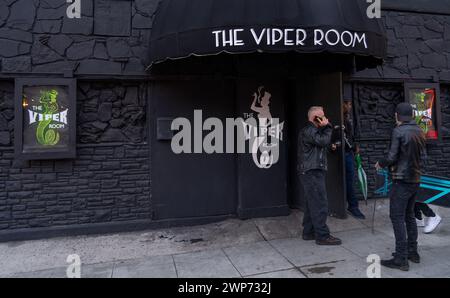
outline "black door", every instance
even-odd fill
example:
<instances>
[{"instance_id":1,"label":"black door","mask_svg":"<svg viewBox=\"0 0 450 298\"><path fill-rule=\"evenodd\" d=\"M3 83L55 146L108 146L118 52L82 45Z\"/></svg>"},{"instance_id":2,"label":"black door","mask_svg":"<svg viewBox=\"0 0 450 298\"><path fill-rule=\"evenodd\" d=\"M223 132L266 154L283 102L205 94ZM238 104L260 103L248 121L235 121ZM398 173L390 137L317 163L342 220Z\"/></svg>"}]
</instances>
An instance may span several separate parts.
<instances>
[{"instance_id":1,"label":"black door","mask_svg":"<svg viewBox=\"0 0 450 298\"><path fill-rule=\"evenodd\" d=\"M293 85L291 89L292 95L289 105L289 118L291 123L289 133L290 138L289 151L290 166L289 171L290 175L289 186L291 197L290 203L295 207L302 208L304 203L304 196L302 188L301 181L298 177L301 160L301 156L298 153L298 148L300 141L298 136L300 131L307 123L307 115L308 109L312 106L323 106L327 116L334 125L342 125L343 121L342 117L342 77L341 73L317 73L315 74L306 74L300 78L292 81ZM345 205L345 178L344 155L342 147L335 152L328 155L329 167L327 178L327 183L330 215L342 218L346 218Z\"/></svg>"},{"instance_id":2,"label":"black door","mask_svg":"<svg viewBox=\"0 0 450 298\"><path fill-rule=\"evenodd\" d=\"M270 118L272 122L266 129L271 130L270 136L270 154L273 158L269 165L265 166L261 163L261 152L268 148L263 145L261 151L254 154L238 154L238 214L240 218L264 217L288 215L290 211L288 206L287 183L287 173L286 169L287 163L287 142L285 109L288 91L286 81L278 78L268 77L270 78L241 78L236 81L236 97L238 116L249 119L258 119L260 133L264 126L265 119ZM247 146L251 147L250 141Z\"/></svg>"},{"instance_id":3,"label":"black door","mask_svg":"<svg viewBox=\"0 0 450 298\"><path fill-rule=\"evenodd\" d=\"M151 88L150 120L151 158L152 200L154 204L154 219L163 219L213 216L235 214L237 202L236 173L236 156L232 154L208 154L204 153L176 154L172 151L170 131L170 125L173 119L183 117L189 120L192 125L192 149L194 145L194 134L200 133L202 138L207 135L209 131L202 131L203 122L195 129L194 116L194 110L202 110L203 121L210 117L220 118L224 124L226 118L235 116L234 85L224 80L192 81L158 81Z\"/></svg>"}]
</instances>

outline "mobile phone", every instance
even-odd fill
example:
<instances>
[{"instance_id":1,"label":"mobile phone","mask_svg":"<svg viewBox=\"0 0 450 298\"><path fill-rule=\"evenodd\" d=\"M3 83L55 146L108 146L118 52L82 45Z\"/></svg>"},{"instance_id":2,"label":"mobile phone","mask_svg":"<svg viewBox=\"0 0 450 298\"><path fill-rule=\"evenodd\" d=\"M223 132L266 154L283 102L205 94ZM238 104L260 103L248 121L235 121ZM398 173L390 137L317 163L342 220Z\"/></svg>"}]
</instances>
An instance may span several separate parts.
<instances>
[{"instance_id":1,"label":"mobile phone","mask_svg":"<svg viewBox=\"0 0 450 298\"><path fill-rule=\"evenodd\" d=\"M323 118L318 116L316 116L314 120L319 124L321 124L323 122Z\"/></svg>"}]
</instances>

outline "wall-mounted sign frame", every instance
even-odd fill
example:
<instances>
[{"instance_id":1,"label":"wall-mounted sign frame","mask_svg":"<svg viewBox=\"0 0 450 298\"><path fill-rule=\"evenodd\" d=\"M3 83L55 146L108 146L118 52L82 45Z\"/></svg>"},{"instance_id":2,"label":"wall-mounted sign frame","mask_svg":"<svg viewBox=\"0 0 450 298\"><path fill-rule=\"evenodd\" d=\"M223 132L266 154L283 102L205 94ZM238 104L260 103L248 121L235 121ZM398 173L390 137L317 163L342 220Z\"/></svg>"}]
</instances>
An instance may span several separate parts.
<instances>
[{"instance_id":1,"label":"wall-mounted sign frame","mask_svg":"<svg viewBox=\"0 0 450 298\"><path fill-rule=\"evenodd\" d=\"M405 83L405 96L406 102L409 102L414 107L415 119L418 124L423 130L428 141L442 141L441 130L441 116L440 93L440 85L436 83Z\"/></svg>"},{"instance_id":2,"label":"wall-mounted sign frame","mask_svg":"<svg viewBox=\"0 0 450 298\"><path fill-rule=\"evenodd\" d=\"M15 84L15 152L16 158L23 160L41 160L70 159L76 157L76 79L57 79L27 78L25 79L16 79Z\"/></svg>"}]
</instances>

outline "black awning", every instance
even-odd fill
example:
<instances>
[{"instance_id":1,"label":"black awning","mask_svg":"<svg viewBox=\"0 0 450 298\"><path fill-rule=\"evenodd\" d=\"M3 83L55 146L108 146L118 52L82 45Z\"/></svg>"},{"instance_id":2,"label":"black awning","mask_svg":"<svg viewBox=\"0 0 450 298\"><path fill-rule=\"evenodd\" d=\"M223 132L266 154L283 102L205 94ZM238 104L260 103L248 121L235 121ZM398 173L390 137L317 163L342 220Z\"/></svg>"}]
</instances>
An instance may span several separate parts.
<instances>
[{"instance_id":1,"label":"black awning","mask_svg":"<svg viewBox=\"0 0 450 298\"><path fill-rule=\"evenodd\" d=\"M284 53L288 52L348 54L355 55L359 63L358 68L372 67L382 62L386 55L387 42L386 35L380 20L368 18L366 12L368 5L365 0L162 0L155 16L152 31L150 50L150 64L158 63L170 59L178 59L193 56L206 56L224 53L236 54L257 52L272 53Z\"/></svg>"}]
</instances>

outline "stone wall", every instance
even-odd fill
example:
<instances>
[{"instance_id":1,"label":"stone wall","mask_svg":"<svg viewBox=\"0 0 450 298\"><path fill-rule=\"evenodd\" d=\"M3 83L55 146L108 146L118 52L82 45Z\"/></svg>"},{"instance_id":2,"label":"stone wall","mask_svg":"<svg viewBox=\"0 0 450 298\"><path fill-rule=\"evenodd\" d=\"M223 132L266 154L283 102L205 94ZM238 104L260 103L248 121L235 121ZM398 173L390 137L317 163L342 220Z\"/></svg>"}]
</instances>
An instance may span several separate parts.
<instances>
[{"instance_id":1,"label":"stone wall","mask_svg":"<svg viewBox=\"0 0 450 298\"><path fill-rule=\"evenodd\" d=\"M113 82L114 83L89 83L85 82L79 84L77 99L78 107L77 105L78 115L77 119L78 125L78 142L84 144L100 143L123 142L142 143L146 138L146 103L147 99L146 92L146 84Z\"/></svg>"},{"instance_id":2,"label":"stone wall","mask_svg":"<svg viewBox=\"0 0 450 298\"><path fill-rule=\"evenodd\" d=\"M383 21L387 30L388 42L388 57L386 63L382 66L376 69L363 71L355 74L355 77L389 79L393 78L398 79L415 79L438 80L450 82L450 15L443 15L412 13L388 11L383 11Z\"/></svg>"},{"instance_id":3,"label":"stone wall","mask_svg":"<svg viewBox=\"0 0 450 298\"><path fill-rule=\"evenodd\" d=\"M77 157L72 161L35 161L22 163L14 160L14 86L13 81L0 81L0 230L66 226L151 219L150 164L150 154L147 139L147 83L119 79L111 80L112 76L145 75L152 19L159 0L82 0L82 19L70 19L66 16L67 0L0 0L0 74L12 79L27 74L45 75L50 74L101 75L101 79L94 81L78 80L77 103Z\"/></svg>"},{"instance_id":4,"label":"stone wall","mask_svg":"<svg viewBox=\"0 0 450 298\"><path fill-rule=\"evenodd\" d=\"M1 0L0 5L0 47L1 73L56 73L73 72L77 74L145 74L153 17L160 0L82 0L82 19L69 19L66 15L67 4L65 0ZM373 70L368 70L355 74L355 77L417 79L429 79L450 81L450 15L423 14L407 12L383 11L383 20L388 34L388 58L384 66Z\"/></svg>"},{"instance_id":5,"label":"stone wall","mask_svg":"<svg viewBox=\"0 0 450 298\"><path fill-rule=\"evenodd\" d=\"M65 0L0 0L0 58L1 64L0 71L4 73L56 73L73 72L77 74L117 74L138 73L143 74L147 64L148 48L153 15L160 0L83 0L81 10L83 16L79 19L69 19L66 15L67 4Z\"/></svg>"},{"instance_id":6,"label":"stone wall","mask_svg":"<svg viewBox=\"0 0 450 298\"><path fill-rule=\"evenodd\" d=\"M394 125L394 111L396 104L404 100L404 89L401 83L389 84L390 81L400 81L441 82L441 102L442 124L440 133L443 137L443 141L438 143L428 143L427 148L429 157L425 172L429 174L450 177L450 53L450 15L428 14L392 11L383 11L383 21L387 30L388 42L388 57L384 65L375 69L362 71L353 75L353 79L361 80L387 82L383 84L365 83L355 83L354 87L357 104L356 117L359 123L359 131L361 139L361 148L364 153L362 157L368 173L370 184L370 190L374 190L374 181L375 173L373 166L377 160L386 155L390 140L390 134Z\"/></svg>"},{"instance_id":7,"label":"stone wall","mask_svg":"<svg viewBox=\"0 0 450 298\"><path fill-rule=\"evenodd\" d=\"M369 179L369 190L372 192L375 188L375 180L376 174L374 166L377 161L385 157L389 149L391 133L395 125L394 120L395 107L397 103L401 102L403 98L403 86L400 84L382 84L358 83L353 87L357 90L358 94L355 100L356 111L355 120L357 128L358 137L361 147L363 163ZM427 147L428 158L424 169L427 174L446 177L450 177L450 139L449 123L450 117L450 85L441 85L441 103L442 107L441 111L444 124L440 132L443 137L443 142L428 142Z\"/></svg>"},{"instance_id":8,"label":"stone wall","mask_svg":"<svg viewBox=\"0 0 450 298\"><path fill-rule=\"evenodd\" d=\"M13 144L14 126L14 84L11 82L0 82L0 146L9 146Z\"/></svg>"},{"instance_id":9,"label":"stone wall","mask_svg":"<svg viewBox=\"0 0 450 298\"><path fill-rule=\"evenodd\" d=\"M0 58L1 62L0 73L62 73L73 72L77 74L145 74L153 18L160 0L82 0L82 19L69 19L66 15L67 4L65 0L1 0L0 5ZM378 68L357 73L355 77L364 78L428 79L450 81L450 15L426 14L407 12L383 11L383 21L387 30L388 42L388 58L384 66Z\"/></svg>"},{"instance_id":10,"label":"stone wall","mask_svg":"<svg viewBox=\"0 0 450 298\"><path fill-rule=\"evenodd\" d=\"M13 140L13 83L0 81L0 230L112 222L146 219L151 219L149 148L146 142L146 99L145 95L146 85L139 83L121 83L79 82L78 99L77 158L71 161L35 161L20 163L14 159Z\"/></svg>"},{"instance_id":11,"label":"stone wall","mask_svg":"<svg viewBox=\"0 0 450 298\"><path fill-rule=\"evenodd\" d=\"M394 115L396 106L404 100L403 93L404 93L402 85L382 84L356 84L355 95L358 100L355 104L356 116L358 123L358 129L360 136L366 139L375 138L389 138L391 132L394 125Z\"/></svg>"},{"instance_id":12,"label":"stone wall","mask_svg":"<svg viewBox=\"0 0 450 298\"><path fill-rule=\"evenodd\" d=\"M130 75L145 75L152 23L155 11L160 0L82 0L82 19L70 19L66 17L67 0L0 0L0 76L9 79L31 75L47 77L73 74L78 80L77 105L77 158L72 161L34 161L23 164L15 161L13 152L14 106L13 100L14 86L12 81L0 81L0 231L41 227L54 227L84 224L120 222L151 218L150 156L147 135L147 82L128 81ZM383 11L383 19L389 39L388 58L384 66L355 74L353 78L360 80L384 80L383 84L354 82L357 117L364 161L370 177L374 177L373 164L386 153L393 124L394 106L403 99L403 86L391 81L412 80L441 81L442 112L444 140L440 144L428 144L429 159L427 173L450 177L450 85L450 16L446 15L390 11ZM83 76L99 75L99 80L86 80Z\"/></svg>"},{"instance_id":13,"label":"stone wall","mask_svg":"<svg viewBox=\"0 0 450 298\"><path fill-rule=\"evenodd\" d=\"M13 167L13 159L14 153L12 149L0 148L1 169L0 174L0 231L6 229L17 229L111 222L145 219L151 219L150 186L148 158L149 154L147 145L101 146L89 146L78 147L77 159L69 162L57 161L32 161L27 166Z\"/></svg>"}]
</instances>

